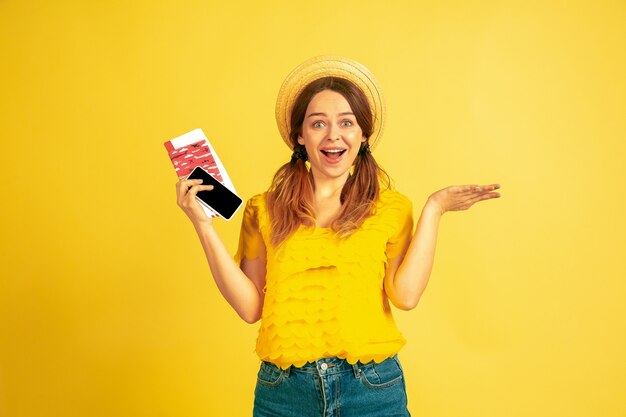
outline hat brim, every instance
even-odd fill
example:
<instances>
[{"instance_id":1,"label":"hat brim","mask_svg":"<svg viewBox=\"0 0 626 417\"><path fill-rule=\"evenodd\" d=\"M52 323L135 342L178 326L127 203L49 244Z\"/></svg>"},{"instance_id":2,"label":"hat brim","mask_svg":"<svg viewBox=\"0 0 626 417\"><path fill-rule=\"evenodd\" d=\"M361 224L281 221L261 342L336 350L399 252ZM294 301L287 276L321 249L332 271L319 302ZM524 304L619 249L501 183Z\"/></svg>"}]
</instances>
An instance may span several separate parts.
<instances>
[{"instance_id":1,"label":"hat brim","mask_svg":"<svg viewBox=\"0 0 626 417\"><path fill-rule=\"evenodd\" d=\"M294 69L285 79L279 91L276 103L276 120L281 136L291 150L295 146L289 135L291 112L294 102L302 91L309 83L324 77L333 76L349 80L362 90L368 100L373 116L373 131L369 139L370 149L374 149L379 142L382 135L386 113L384 98L380 86L370 71L363 65L353 60L341 56L325 55L309 59Z\"/></svg>"}]
</instances>

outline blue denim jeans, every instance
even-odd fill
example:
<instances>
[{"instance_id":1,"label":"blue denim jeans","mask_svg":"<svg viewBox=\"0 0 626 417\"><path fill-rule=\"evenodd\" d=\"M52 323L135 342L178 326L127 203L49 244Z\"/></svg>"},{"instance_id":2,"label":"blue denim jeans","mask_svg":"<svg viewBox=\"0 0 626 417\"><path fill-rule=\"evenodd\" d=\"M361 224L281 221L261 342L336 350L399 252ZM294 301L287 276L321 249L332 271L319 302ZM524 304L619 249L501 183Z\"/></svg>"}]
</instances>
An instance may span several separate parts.
<instances>
[{"instance_id":1,"label":"blue denim jeans","mask_svg":"<svg viewBox=\"0 0 626 417\"><path fill-rule=\"evenodd\" d=\"M397 354L378 364L373 361L365 364L358 362L352 366L346 360L335 357L323 358L300 367L292 366L284 371L270 362L262 361L257 377L255 392L253 417L381 417L410 416L407 406L407 396L403 370Z\"/></svg>"}]
</instances>

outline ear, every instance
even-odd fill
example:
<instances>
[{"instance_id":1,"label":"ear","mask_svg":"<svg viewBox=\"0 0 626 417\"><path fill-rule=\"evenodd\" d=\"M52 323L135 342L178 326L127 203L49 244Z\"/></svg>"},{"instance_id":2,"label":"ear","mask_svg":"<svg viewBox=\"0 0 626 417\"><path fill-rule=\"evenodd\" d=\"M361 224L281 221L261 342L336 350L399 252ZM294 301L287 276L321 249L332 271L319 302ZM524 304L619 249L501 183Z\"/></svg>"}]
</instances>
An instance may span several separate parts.
<instances>
[{"instance_id":1,"label":"ear","mask_svg":"<svg viewBox=\"0 0 626 417\"><path fill-rule=\"evenodd\" d=\"M367 136L366 138L363 134L362 137L361 142L366 142L367 140Z\"/></svg>"},{"instance_id":2,"label":"ear","mask_svg":"<svg viewBox=\"0 0 626 417\"><path fill-rule=\"evenodd\" d=\"M305 144L304 142L304 138L303 140L302 136L298 136L298 139L297 140L300 145L304 145Z\"/></svg>"}]
</instances>

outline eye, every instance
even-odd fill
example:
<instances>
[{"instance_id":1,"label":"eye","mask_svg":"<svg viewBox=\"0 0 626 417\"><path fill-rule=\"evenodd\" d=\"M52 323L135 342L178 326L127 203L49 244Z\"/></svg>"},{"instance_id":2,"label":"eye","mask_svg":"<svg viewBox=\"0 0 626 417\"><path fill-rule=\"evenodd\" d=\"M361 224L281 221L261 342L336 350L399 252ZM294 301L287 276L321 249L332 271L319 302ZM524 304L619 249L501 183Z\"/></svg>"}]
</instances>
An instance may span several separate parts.
<instances>
[{"instance_id":1,"label":"eye","mask_svg":"<svg viewBox=\"0 0 626 417\"><path fill-rule=\"evenodd\" d=\"M352 126L352 121L348 120L344 120L342 123L343 126Z\"/></svg>"},{"instance_id":2,"label":"eye","mask_svg":"<svg viewBox=\"0 0 626 417\"><path fill-rule=\"evenodd\" d=\"M317 121L313 123L313 127L318 128L323 127L324 123L321 121Z\"/></svg>"}]
</instances>

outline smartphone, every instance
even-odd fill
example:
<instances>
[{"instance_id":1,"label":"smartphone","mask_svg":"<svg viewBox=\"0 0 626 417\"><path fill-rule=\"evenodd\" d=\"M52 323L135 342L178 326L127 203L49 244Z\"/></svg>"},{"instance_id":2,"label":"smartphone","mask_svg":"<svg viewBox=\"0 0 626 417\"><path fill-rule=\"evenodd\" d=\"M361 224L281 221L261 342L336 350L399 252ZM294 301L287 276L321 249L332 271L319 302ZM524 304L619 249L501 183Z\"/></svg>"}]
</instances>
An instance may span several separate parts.
<instances>
[{"instance_id":1,"label":"smartphone","mask_svg":"<svg viewBox=\"0 0 626 417\"><path fill-rule=\"evenodd\" d=\"M217 180L205 170L198 166L190 173L187 179L202 179L202 185L214 185L213 190L201 190L195 195L199 202L205 205L217 213L225 219L229 221L242 204L242 199Z\"/></svg>"}]
</instances>

